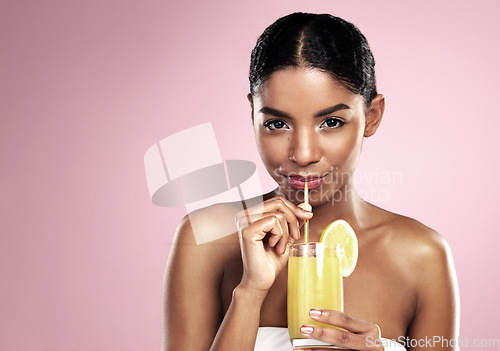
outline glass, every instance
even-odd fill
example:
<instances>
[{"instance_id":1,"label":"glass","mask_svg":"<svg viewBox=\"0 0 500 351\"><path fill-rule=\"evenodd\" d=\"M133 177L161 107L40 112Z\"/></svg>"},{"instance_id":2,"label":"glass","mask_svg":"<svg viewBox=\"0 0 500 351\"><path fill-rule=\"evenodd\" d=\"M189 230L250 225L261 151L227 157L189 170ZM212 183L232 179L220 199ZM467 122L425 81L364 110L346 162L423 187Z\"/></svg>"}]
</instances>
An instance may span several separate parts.
<instances>
[{"instance_id":1,"label":"glass","mask_svg":"<svg viewBox=\"0 0 500 351\"><path fill-rule=\"evenodd\" d=\"M334 248L325 248L322 243L309 243L307 244L295 244L291 246L288 269L287 314L289 335L294 348L336 348L335 346L323 343L316 340L305 338L300 331L300 327L305 324L324 326L328 325L314 321L309 315L309 309L326 309L343 311L343 286L340 262Z\"/></svg>"}]
</instances>

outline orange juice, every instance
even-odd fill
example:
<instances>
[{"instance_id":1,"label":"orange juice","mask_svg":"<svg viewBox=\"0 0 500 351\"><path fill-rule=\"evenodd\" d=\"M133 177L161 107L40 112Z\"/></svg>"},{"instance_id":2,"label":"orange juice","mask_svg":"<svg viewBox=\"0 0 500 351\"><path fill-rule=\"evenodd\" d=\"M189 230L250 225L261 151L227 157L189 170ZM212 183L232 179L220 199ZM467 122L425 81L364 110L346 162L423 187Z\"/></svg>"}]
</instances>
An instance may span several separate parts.
<instances>
[{"instance_id":1,"label":"orange juice","mask_svg":"<svg viewBox=\"0 0 500 351\"><path fill-rule=\"evenodd\" d=\"M289 334L292 341L298 339L306 339L300 332L300 327L304 324L308 324L326 326L325 324L314 321L309 315L309 309L326 309L343 311L343 288L340 261L335 252L335 248L325 248L322 243L311 243L307 244L298 244L292 245L288 266L288 281L287 304L288 324Z\"/></svg>"}]
</instances>

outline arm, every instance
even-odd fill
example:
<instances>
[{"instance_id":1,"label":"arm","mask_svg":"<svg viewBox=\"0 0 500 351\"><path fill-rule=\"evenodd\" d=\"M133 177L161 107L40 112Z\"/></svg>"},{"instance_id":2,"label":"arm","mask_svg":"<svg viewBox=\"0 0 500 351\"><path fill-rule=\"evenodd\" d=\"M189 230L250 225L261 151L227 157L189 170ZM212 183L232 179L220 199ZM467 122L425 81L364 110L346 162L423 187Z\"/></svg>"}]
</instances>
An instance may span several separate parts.
<instances>
[{"instance_id":1,"label":"arm","mask_svg":"<svg viewBox=\"0 0 500 351\"><path fill-rule=\"evenodd\" d=\"M179 228L169 261L165 277L165 325L162 350L253 350L260 319L260 309L269 289L277 276L286 263L288 251L289 229L293 238L298 239L299 218L308 218L312 216L292 204L285 204L284 199L271 199L262 206L247 210L241 217L252 219L239 229L240 243L244 269L242 280L233 293L233 297L226 315L222 316L220 286L228 249L227 245L197 245L188 220L183 221Z\"/></svg>"},{"instance_id":2,"label":"arm","mask_svg":"<svg viewBox=\"0 0 500 351\"><path fill-rule=\"evenodd\" d=\"M254 350L259 325L261 308L269 290L280 272L287 263L289 254L289 242L300 238L299 230L300 222L311 217L312 213L304 211L281 197L277 197L265 202L261 205L240 212L236 215L244 272L240 283L233 292L233 297L228 311L218 332L211 350ZM267 243L263 241L268 238Z\"/></svg>"},{"instance_id":3,"label":"arm","mask_svg":"<svg viewBox=\"0 0 500 351\"><path fill-rule=\"evenodd\" d=\"M245 288L240 285L235 288L230 306L214 341L211 351L216 350L254 350L258 327L259 327L260 315L262 304L268 292L258 291L254 291L251 289Z\"/></svg>"},{"instance_id":4,"label":"arm","mask_svg":"<svg viewBox=\"0 0 500 351\"><path fill-rule=\"evenodd\" d=\"M208 350L213 340L222 319L222 311L219 287L222 277L222 269L219 262L220 254L216 253L217 245L197 245L194 236L189 220L185 218L179 225L171 251L165 274L164 285L164 325L162 345L162 350Z\"/></svg>"}]
</instances>

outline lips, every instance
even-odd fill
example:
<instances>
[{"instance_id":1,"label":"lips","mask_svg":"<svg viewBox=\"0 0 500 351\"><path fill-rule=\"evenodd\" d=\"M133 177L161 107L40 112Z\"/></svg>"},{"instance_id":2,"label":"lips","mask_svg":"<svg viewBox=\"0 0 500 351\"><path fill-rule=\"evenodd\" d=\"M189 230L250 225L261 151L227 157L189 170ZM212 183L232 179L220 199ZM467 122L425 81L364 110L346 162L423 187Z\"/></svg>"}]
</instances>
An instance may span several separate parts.
<instances>
[{"instance_id":1,"label":"lips","mask_svg":"<svg viewBox=\"0 0 500 351\"><path fill-rule=\"evenodd\" d=\"M288 180L291 185L298 189L304 189L306 181L308 184L309 189L313 189L319 186L323 181L326 175L321 177L315 176L305 176L295 175L291 175L287 177Z\"/></svg>"}]
</instances>

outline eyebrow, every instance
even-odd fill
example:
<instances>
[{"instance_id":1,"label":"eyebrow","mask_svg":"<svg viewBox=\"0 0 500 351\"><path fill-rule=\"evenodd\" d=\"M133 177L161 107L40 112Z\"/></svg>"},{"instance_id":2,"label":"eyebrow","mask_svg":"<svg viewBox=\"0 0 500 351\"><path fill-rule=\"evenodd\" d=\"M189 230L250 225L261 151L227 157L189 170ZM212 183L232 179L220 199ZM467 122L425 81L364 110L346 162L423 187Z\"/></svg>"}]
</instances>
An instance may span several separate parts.
<instances>
[{"instance_id":1,"label":"eyebrow","mask_svg":"<svg viewBox=\"0 0 500 351\"><path fill-rule=\"evenodd\" d=\"M340 110L347 109L351 109L350 106L349 106L345 104L341 103L325 109L321 111L314 115L314 117L319 117L327 115L335 112Z\"/></svg>"},{"instance_id":2,"label":"eyebrow","mask_svg":"<svg viewBox=\"0 0 500 351\"><path fill-rule=\"evenodd\" d=\"M335 112L340 110L347 109L351 109L350 106L349 106L345 104L341 103L336 105L335 105L322 110L315 114L314 117L321 117ZM270 107L264 106L258 111L261 113L271 115L276 117L285 118L291 118L290 115L284 112Z\"/></svg>"}]
</instances>

